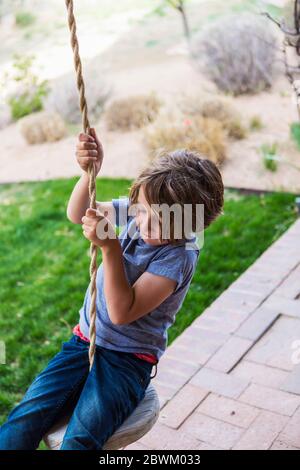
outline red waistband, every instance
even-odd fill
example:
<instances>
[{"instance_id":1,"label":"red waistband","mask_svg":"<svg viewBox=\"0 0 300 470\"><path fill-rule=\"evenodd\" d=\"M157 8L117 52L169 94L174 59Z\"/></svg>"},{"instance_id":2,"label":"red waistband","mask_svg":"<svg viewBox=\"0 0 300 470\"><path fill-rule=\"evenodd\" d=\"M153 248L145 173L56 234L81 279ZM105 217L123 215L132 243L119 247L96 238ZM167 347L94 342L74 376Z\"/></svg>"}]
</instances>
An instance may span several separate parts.
<instances>
[{"instance_id":1,"label":"red waistband","mask_svg":"<svg viewBox=\"0 0 300 470\"><path fill-rule=\"evenodd\" d=\"M157 359L154 355L146 353L133 353L133 354L141 359L151 363L153 364L157 364ZM79 324L77 324L73 329L73 333L78 336L83 340L87 342L89 342L89 339L82 334Z\"/></svg>"}]
</instances>

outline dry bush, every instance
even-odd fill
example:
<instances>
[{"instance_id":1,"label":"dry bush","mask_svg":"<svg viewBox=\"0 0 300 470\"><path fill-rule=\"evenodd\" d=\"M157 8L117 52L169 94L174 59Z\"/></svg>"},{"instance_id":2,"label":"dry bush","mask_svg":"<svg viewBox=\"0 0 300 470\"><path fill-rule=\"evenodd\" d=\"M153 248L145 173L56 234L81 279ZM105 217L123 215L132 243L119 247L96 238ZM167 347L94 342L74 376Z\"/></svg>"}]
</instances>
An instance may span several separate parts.
<instances>
[{"instance_id":1,"label":"dry bush","mask_svg":"<svg viewBox=\"0 0 300 470\"><path fill-rule=\"evenodd\" d=\"M73 72L54 80L51 84L51 90L48 96L44 101L44 110L51 112L56 112L62 116L65 121L71 124L77 124L81 123L81 117L76 79ZM88 107L89 118L91 122L96 121L101 115L103 111L105 103L109 96L110 92L110 88L99 70L94 66L86 66L84 69L85 91Z\"/></svg>"},{"instance_id":2,"label":"dry bush","mask_svg":"<svg viewBox=\"0 0 300 470\"><path fill-rule=\"evenodd\" d=\"M107 128L112 131L116 130L127 131L141 128L154 121L158 113L162 103L161 102L154 93L147 95L134 96L122 99L115 100L107 109L105 113Z\"/></svg>"},{"instance_id":3,"label":"dry bush","mask_svg":"<svg viewBox=\"0 0 300 470\"><path fill-rule=\"evenodd\" d=\"M237 140L245 138L247 134L246 128L242 123L242 117L232 104L230 99L216 95L206 96L208 95L186 96L181 100L180 106L183 112L190 116L201 116L214 119L218 121L222 124L228 135L230 137Z\"/></svg>"},{"instance_id":4,"label":"dry bush","mask_svg":"<svg viewBox=\"0 0 300 470\"><path fill-rule=\"evenodd\" d=\"M235 95L258 92L271 86L275 72L274 63L277 51L277 42L269 20L249 13L228 16L207 27L202 33L196 37L192 46L192 55L201 68L218 87L222 91Z\"/></svg>"},{"instance_id":5,"label":"dry bush","mask_svg":"<svg viewBox=\"0 0 300 470\"><path fill-rule=\"evenodd\" d=\"M62 139L66 134L66 127L64 122L60 116L56 113L38 112L39 113L34 113L19 120L19 128L23 136L28 144L35 144L47 142L53 142Z\"/></svg>"},{"instance_id":6,"label":"dry bush","mask_svg":"<svg viewBox=\"0 0 300 470\"><path fill-rule=\"evenodd\" d=\"M145 136L146 142L151 152L151 159L157 151L161 150L172 151L178 148L185 148L189 150L193 150L206 155L209 159L218 164L222 163L226 157L226 134L221 123L215 119L196 116L189 119L185 119L181 116L161 116L150 126L145 131Z\"/></svg>"}]
</instances>

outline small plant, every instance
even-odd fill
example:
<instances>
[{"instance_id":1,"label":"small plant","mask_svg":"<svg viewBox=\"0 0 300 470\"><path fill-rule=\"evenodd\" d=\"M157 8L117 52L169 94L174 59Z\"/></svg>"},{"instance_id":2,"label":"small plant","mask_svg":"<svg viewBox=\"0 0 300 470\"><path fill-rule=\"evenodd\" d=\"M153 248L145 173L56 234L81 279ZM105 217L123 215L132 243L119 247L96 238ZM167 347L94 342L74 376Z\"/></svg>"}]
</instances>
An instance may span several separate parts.
<instances>
[{"instance_id":1,"label":"small plant","mask_svg":"<svg viewBox=\"0 0 300 470\"><path fill-rule=\"evenodd\" d=\"M277 171L277 163L279 159L278 155L277 154L277 145L278 144L274 143L270 145L268 144L263 144L261 147L261 151L263 158L263 162L266 169L273 172Z\"/></svg>"},{"instance_id":2,"label":"small plant","mask_svg":"<svg viewBox=\"0 0 300 470\"><path fill-rule=\"evenodd\" d=\"M15 60L13 64L15 72L12 78L17 83L17 90L13 95L8 98L8 103L10 106L12 118L15 120L21 119L20 118L32 113L43 109L43 97L47 95L48 91L48 82L45 80L40 80L39 77L32 72L32 67L34 56L29 56L23 57L19 55L14 55Z\"/></svg>"},{"instance_id":3,"label":"small plant","mask_svg":"<svg viewBox=\"0 0 300 470\"><path fill-rule=\"evenodd\" d=\"M299 150L300 148L300 123L296 122L291 124L290 129L292 139L294 140Z\"/></svg>"},{"instance_id":4,"label":"small plant","mask_svg":"<svg viewBox=\"0 0 300 470\"><path fill-rule=\"evenodd\" d=\"M116 100L109 106L105 113L106 122L108 129L112 131L117 130L127 131L142 128L155 120L161 106L161 101L153 94L147 95L133 96L128 98Z\"/></svg>"},{"instance_id":5,"label":"small plant","mask_svg":"<svg viewBox=\"0 0 300 470\"><path fill-rule=\"evenodd\" d=\"M261 116L253 116L250 120L249 127L251 131L257 131L261 130L264 126L262 121L260 117Z\"/></svg>"},{"instance_id":6,"label":"small plant","mask_svg":"<svg viewBox=\"0 0 300 470\"><path fill-rule=\"evenodd\" d=\"M256 93L267 88L271 87L275 70L274 65L276 54L276 39L272 32L271 27L266 20L250 13L231 15L218 21L213 25L208 27L196 38L192 47L192 53L195 60L200 64L201 68L218 87L221 91L235 95L246 93Z\"/></svg>"},{"instance_id":7,"label":"small plant","mask_svg":"<svg viewBox=\"0 0 300 470\"><path fill-rule=\"evenodd\" d=\"M29 26L35 22L36 18L34 15L29 12L23 11L18 11L15 15L15 22L17 26L24 28Z\"/></svg>"}]
</instances>

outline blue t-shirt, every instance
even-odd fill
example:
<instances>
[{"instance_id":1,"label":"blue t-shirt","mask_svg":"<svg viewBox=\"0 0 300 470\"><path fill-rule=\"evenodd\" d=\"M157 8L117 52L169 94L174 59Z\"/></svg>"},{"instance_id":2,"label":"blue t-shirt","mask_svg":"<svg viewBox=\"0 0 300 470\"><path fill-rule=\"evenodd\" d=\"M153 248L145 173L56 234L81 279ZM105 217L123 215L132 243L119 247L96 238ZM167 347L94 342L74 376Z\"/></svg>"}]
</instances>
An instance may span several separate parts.
<instances>
[{"instance_id":1,"label":"blue t-shirt","mask_svg":"<svg viewBox=\"0 0 300 470\"><path fill-rule=\"evenodd\" d=\"M116 325L111 322L108 313L104 294L103 277L103 263L98 267L96 283L97 289L96 308L97 312L96 325L96 344L106 348L125 352L154 354L159 361L167 346L167 330L174 323L176 314L179 310L186 295L195 270L200 251L195 237L188 242L184 240L175 246L170 244L156 246L145 243L141 237L133 216L128 215L129 198L121 198L112 200L115 212L117 226L125 226L119 236L123 254L125 272L129 283L133 285L138 278L145 272L167 277L177 281L175 291L153 311L128 324ZM89 338L90 285L86 292L84 302L80 312L80 329L85 336Z\"/></svg>"}]
</instances>

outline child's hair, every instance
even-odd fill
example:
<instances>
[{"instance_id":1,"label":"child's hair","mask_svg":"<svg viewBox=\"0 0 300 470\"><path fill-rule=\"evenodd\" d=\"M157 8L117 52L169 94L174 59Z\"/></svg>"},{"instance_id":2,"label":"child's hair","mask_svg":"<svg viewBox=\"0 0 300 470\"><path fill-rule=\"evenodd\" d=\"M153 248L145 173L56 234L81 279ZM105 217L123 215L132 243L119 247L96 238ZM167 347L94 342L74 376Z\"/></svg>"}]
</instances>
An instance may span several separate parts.
<instances>
[{"instance_id":1,"label":"child's hair","mask_svg":"<svg viewBox=\"0 0 300 470\"><path fill-rule=\"evenodd\" d=\"M221 174L217 166L211 161L205 158L200 154L196 152L182 149L171 152L164 152L160 153L153 163L143 170L133 183L130 189L129 199L131 204L137 204L140 187L143 187L145 196L149 205L156 204L160 205L164 203L170 207L174 204L178 204L182 207L186 204L190 204L192 208L192 231L196 233L196 227L200 226L196 219L196 204L203 204L204 209L202 225L206 229L219 215L223 213L224 197L224 188ZM171 220L170 235L170 243L176 243L174 236L174 221Z\"/></svg>"}]
</instances>

